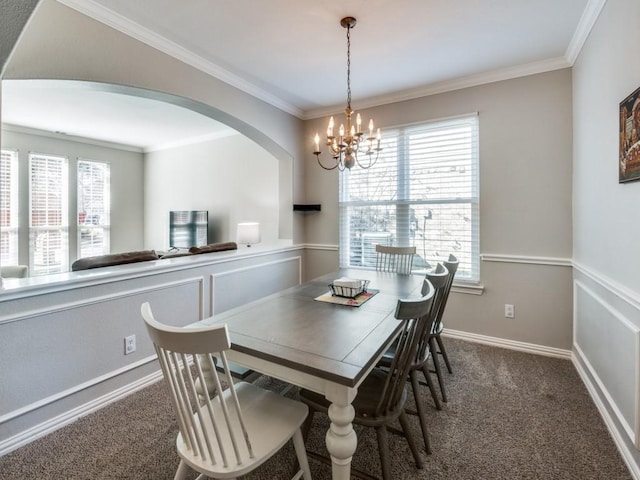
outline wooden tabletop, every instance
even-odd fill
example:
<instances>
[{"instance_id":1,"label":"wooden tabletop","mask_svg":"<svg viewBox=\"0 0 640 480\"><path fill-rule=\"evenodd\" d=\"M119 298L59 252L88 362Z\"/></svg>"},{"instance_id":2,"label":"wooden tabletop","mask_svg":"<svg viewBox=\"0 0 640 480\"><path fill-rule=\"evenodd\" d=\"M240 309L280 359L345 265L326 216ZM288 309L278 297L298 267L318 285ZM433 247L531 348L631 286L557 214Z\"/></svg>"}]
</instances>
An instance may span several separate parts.
<instances>
[{"instance_id":1,"label":"wooden tabletop","mask_svg":"<svg viewBox=\"0 0 640 480\"><path fill-rule=\"evenodd\" d=\"M424 276L400 275L363 270L344 269L201 321L205 324L227 323L232 343L232 349L262 359L350 387L355 387L372 365L386 349L399 331L400 324L394 317L397 300L419 294ZM328 284L338 277L346 277L371 280L368 289L380 291L360 307L331 304L313 299L329 291Z\"/></svg>"}]
</instances>

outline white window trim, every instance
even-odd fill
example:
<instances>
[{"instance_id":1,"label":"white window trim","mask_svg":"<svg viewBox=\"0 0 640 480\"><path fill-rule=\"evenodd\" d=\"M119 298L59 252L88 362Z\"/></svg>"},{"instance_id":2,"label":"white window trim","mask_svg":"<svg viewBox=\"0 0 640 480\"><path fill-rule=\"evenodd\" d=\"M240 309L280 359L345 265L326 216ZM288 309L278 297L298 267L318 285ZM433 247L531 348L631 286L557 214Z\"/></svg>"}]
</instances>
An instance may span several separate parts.
<instances>
[{"instance_id":1,"label":"white window trim","mask_svg":"<svg viewBox=\"0 0 640 480\"><path fill-rule=\"evenodd\" d=\"M454 123L458 120L462 123L469 120L474 119L472 146L472 167L475 172L472 182L472 194L464 199L431 199L415 201L410 200L344 201L349 177L345 177L349 172L341 172L339 192L340 243L340 266L349 266L349 257L351 253L348 248L343 248L349 235L343 230L348 227L347 222L344 217L347 208L357 206L410 205L440 205L450 203L463 203L469 205L472 211L470 241L471 245L470 260L470 276L457 279L456 284L459 290L468 293L482 292L483 288L480 284L480 256L479 233L480 226L479 189L479 120L477 112L474 113L424 122L420 122L394 127L385 132L386 137L394 132L404 132L399 135L400 143L406 131L422 126L426 127L430 125L435 127L439 124ZM403 162L399 168L398 177L402 175L403 165L408 168L408 164ZM402 180L398 179L398 196L401 195ZM401 142L397 149L402 149ZM402 153L397 156L403 158Z\"/></svg>"},{"instance_id":2,"label":"white window trim","mask_svg":"<svg viewBox=\"0 0 640 480\"><path fill-rule=\"evenodd\" d=\"M68 176L69 162L68 157L64 155L46 154L35 152L29 152L29 250L29 270L32 275L40 275L65 272L69 270L69 180ZM62 196L61 201L61 224L49 226L33 226L33 185L31 181L34 157L40 157L62 159L62 170L60 191ZM39 269L36 268L35 261L36 248L34 244L34 233L42 230L59 230L61 234L61 249L60 268L59 272L44 271L39 273Z\"/></svg>"}]
</instances>

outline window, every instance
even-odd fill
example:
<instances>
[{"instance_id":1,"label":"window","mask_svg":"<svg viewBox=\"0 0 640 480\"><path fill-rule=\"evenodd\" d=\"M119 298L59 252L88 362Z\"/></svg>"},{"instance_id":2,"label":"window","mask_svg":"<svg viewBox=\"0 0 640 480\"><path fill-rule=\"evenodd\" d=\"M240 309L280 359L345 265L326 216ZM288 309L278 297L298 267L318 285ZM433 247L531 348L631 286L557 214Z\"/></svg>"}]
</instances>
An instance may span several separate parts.
<instances>
[{"instance_id":1,"label":"window","mask_svg":"<svg viewBox=\"0 0 640 480\"><path fill-rule=\"evenodd\" d=\"M110 167L108 163L85 160L78 160L77 169L77 188L78 258L107 254L110 250Z\"/></svg>"},{"instance_id":2,"label":"window","mask_svg":"<svg viewBox=\"0 0 640 480\"><path fill-rule=\"evenodd\" d=\"M383 150L377 163L369 169L355 169L340 173L340 266L375 267L375 244L406 246L416 246L417 252L414 269L424 269L452 253L460 260L456 280L479 281L478 130L478 118L477 114L424 124L405 126L385 132L382 141Z\"/></svg>"},{"instance_id":3,"label":"window","mask_svg":"<svg viewBox=\"0 0 640 480\"><path fill-rule=\"evenodd\" d=\"M68 200L67 159L63 157L37 154L29 154L30 172L30 271L32 275L38 275L68 271Z\"/></svg>"},{"instance_id":4,"label":"window","mask_svg":"<svg viewBox=\"0 0 640 480\"><path fill-rule=\"evenodd\" d=\"M18 248L18 156L17 151L9 150L2 150L0 154L0 265L19 265Z\"/></svg>"}]
</instances>

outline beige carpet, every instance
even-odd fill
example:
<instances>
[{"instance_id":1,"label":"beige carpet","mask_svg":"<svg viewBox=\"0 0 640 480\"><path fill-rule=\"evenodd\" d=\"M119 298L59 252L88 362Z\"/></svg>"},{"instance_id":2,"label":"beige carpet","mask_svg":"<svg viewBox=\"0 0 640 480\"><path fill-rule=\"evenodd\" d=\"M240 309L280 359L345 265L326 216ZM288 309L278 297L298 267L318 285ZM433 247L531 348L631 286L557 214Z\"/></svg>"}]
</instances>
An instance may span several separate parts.
<instances>
[{"instance_id":1,"label":"beige carpet","mask_svg":"<svg viewBox=\"0 0 640 480\"><path fill-rule=\"evenodd\" d=\"M455 374L446 375L449 400L442 411L435 411L425 386L423 400L428 404L433 455L424 455L425 468L417 471L403 438L390 436L394 476L398 479L488 479L503 480L526 479L627 480L631 478L604 424L571 362L454 340L445 338ZM5 456L0 459L0 479L172 479L178 463L174 445L177 430L163 384L158 383L126 398ZM380 476L375 435L372 431L358 429L359 446L353 461L354 466ZM287 479L294 455L289 444L283 451L254 473L243 478L253 480ZM324 434L328 426L326 418L317 414L307 448L324 454ZM331 479L330 467L310 459L313 478L317 480ZM257 381L266 388L281 389L283 384L264 377ZM421 444L420 430L416 417L411 417L415 439Z\"/></svg>"}]
</instances>

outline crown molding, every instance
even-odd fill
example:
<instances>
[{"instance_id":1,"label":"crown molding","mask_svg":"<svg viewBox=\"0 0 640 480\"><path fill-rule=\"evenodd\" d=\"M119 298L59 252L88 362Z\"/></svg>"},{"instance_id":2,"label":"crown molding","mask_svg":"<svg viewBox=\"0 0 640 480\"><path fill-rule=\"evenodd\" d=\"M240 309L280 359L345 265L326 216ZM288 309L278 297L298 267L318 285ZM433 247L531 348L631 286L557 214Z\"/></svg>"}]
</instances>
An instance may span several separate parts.
<instances>
[{"instance_id":1,"label":"crown molding","mask_svg":"<svg viewBox=\"0 0 640 480\"><path fill-rule=\"evenodd\" d=\"M215 132L199 136L188 138L187 139L173 142L169 142L152 146L144 149L144 153L147 153L161 151L179 147L183 147L220 139L241 134L235 130L229 128L222 131Z\"/></svg>"},{"instance_id":2,"label":"crown molding","mask_svg":"<svg viewBox=\"0 0 640 480\"><path fill-rule=\"evenodd\" d=\"M123 33L185 63L271 105L299 118L303 118L303 111L248 81L174 43L125 17L91 0L56 0L60 3Z\"/></svg>"},{"instance_id":3,"label":"crown molding","mask_svg":"<svg viewBox=\"0 0 640 480\"><path fill-rule=\"evenodd\" d=\"M61 132L55 132L17 125L5 123L2 123L2 130L31 135L35 135L45 137L61 140L92 145L138 153L144 153L144 149L140 147L101 140L86 137L71 135Z\"/></svg>"},{"instance_id":4,"label":"crown molding","mask_svg":"<svg viewBox=\"0 0 640 480\"><path fill-rule=\"evenodd\" d=\"M565 54L567 61L573 66L578 56L597 20L607 0L589 0L588 4L587 4Z\"/></svg>"},{"instance_id":5,"label":"crown molding","mask_svg":"<svg viewBox=\"0 0 640 480\"><path fill-rule=\"evenodd\" d=\"M344 105L335 105L304 111L293 105L219 66L158 35L133 21L106 8L92 0L56 0L67 6L152 47L269 104L303 120L309 120L341 113L344 109ZM511 67L504 68L444 81L416 88L368 98L357 101L359 110L477 86L571 67L574 63L607 0L589 0L564 56L544 60Z\"/></svg>"},{"instance_id":6,"label":"crown molding","mask_svg":"<svg viewBox=\"0 0 640 480\"><path fill-rule=\"evenodd\" d=\"M570 67L571 65L564 56L555 58L499 69L440 82L417 88L369 98L357 102L358 110L375 107L387 104L410 100L418 98L496 82ZM306 111L303 120L309 120L339 113L344 110L344 106L334 106Z\"/></svg>"}]
</instances>

